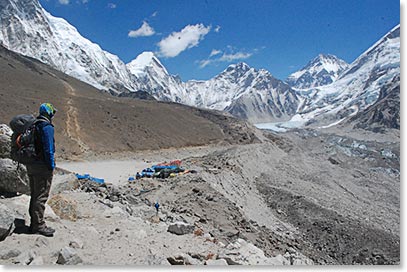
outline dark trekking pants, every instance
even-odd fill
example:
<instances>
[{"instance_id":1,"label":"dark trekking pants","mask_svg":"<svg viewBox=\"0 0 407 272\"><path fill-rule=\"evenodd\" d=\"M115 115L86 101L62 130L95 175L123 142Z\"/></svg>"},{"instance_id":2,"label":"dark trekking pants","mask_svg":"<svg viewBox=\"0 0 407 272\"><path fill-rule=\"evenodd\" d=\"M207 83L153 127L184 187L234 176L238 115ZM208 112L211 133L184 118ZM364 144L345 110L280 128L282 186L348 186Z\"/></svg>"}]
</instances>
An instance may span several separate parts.
<instances>
[{"instance_id":1,"label":"dark trekking pants","mask_svg":"<svg viewBox=\"0 0 407 272\"><path fill-rule=\"evenodd\" d=\"M53 175L53 171L47 169L46 165L35 165L31 166L27 166L27 173L29 178L31 193L31 197L29 209L29 213L31 218L31 227L34 231L42 228L46 226L44 221L45 205L48 199L52 181Z\"/></svg>"}]
</instances>

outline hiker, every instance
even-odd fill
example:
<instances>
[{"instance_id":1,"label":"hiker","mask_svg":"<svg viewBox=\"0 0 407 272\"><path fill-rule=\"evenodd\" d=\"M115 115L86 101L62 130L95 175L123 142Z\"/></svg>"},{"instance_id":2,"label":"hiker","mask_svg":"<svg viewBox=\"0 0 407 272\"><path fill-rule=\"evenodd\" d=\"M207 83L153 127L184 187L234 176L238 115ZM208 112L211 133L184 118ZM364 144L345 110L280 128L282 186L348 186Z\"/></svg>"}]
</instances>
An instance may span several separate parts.
<instances>
[{"instance_id":1,"label":"hiker","mask_svg":"<svg viewBox=\"0 0 407 272\"><path fill-rule=\"evenodd\" d=\"M31 218L31 223L28 231L33 234L40 234L48 237L53 236L55 230L47 226L46 225L44 219L45 205L49 196L55 163L54 154L55 150L54 127L52 123L52 119L57 111L51 103L42 103L39 109L39 115L35 122L35 151L37 155L36 160L32 163L27 165L27 172L29 179L31 193L31 197L29 209L29 213Z\"/></svg>"}]
</instances>

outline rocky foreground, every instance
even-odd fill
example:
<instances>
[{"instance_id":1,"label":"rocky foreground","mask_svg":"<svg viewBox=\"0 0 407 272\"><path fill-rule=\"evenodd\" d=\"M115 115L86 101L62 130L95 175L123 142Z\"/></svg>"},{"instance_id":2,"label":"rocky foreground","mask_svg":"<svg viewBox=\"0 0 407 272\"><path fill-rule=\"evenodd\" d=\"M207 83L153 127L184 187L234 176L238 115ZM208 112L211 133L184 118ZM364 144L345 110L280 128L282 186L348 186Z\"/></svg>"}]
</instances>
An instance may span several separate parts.
<instances>
[{"instance_id":1,"label":"rocky foreground","mask_svg":"<svg viewBox=\"0 0 407 272\"><path fill-rule=\"evenodd\" d=\"M54 264L75 264L200 265L301 265L324 264L400 264L400 163L399 142L364 140L309 130L299 130L280 136L270 134L260 143L243 145L215 146L180 152L167 150L167 155L175 159L182 159L184 168L198 171L165 179L143 179L129 182L125 179L116 184L102 184L78 179L71 172L60 170L56 172L51 196L48 202L46 218L57 234L51 238L27 234L29 196L11 192L3 194L0 200L0 229L9 234L0 243L0 263L25 265ZM160 160L159 153L143 152L130 156L136 160L155 161ZM1 164L10 163L7 167L2 167L1 185L5 180L3 173L15 171L15 165L4 158L0 160ZM154 205L157 201L160 205L157 213Z\"/></svg>"}]
</instances>

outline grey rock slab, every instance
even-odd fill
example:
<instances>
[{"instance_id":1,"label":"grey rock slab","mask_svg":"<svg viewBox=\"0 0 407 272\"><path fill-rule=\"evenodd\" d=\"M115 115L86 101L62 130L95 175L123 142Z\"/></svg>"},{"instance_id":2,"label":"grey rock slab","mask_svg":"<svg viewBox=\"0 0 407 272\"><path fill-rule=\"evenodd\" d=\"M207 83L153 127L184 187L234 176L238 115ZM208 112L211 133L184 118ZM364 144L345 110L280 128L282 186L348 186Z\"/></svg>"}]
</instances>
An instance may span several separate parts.
<instances>
[{"instance_id":1,"label":"grey rock slab","mask_svg":"<svg viewBox=\"0 0 407 272\"><path fill-rule=\"evenodd\" d=\"M1 241L5 240L8 235L10 235L14 229L14 224L15 216L13 211L8 207L4 204L0 204L0 241Z\"/></svg>"},{"instance_id":2,"label":"grey rock slab","mask_svg":"<svg viewBox=\"0 0 407 272\"><path fill-rule=\"evenodd\" d=\"M179 255L168 257L167 260L171 265L201 265L202 263L198 260L194 258L187 254L179 254Z\"/></svg>"},{"instance_id":3,"label":"grey rock slab","mask_svg":"<svg viewBox=\"0 0 407 272\"><path fill-rule=\"evenodd\" d=\"M82 259L79 257L77 253L73 248L69 247L65 247L60 250L58 257L57 264L66 265L75 265L83 263Z\"/></svg>"},{"instance_id":4,"label":"grey rock slab","mask_svg":"<svg viewBox=\"0 0 407 272\"><path fill-rule=\"evenodd\" d=\"M193 233L195 226L182 222L175 222L169 226L167 231L174 234L179 235L183 235Z\"/></svg>"}]
</instances>

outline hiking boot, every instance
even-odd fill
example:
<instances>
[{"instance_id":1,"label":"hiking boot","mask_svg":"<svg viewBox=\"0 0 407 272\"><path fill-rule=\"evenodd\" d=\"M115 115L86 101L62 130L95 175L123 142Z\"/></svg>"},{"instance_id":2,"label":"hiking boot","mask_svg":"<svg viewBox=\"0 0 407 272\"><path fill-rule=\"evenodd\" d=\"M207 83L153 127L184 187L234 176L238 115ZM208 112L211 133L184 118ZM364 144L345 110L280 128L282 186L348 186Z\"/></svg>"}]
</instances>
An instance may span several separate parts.
<instances>
[{"instance_id":1,"label":"hiking boot","mask_svg":"<svg viewBox=\"0 0 407 272\"><path fill-rule=\"evenodd\" d=\"M29 229L30 233L33 234L38 234L43 235L47 237L52 237L55 232L55 230L53 228L45 226L37 229L35 229L30 226Z\"/></svg>"}]
</instances>

